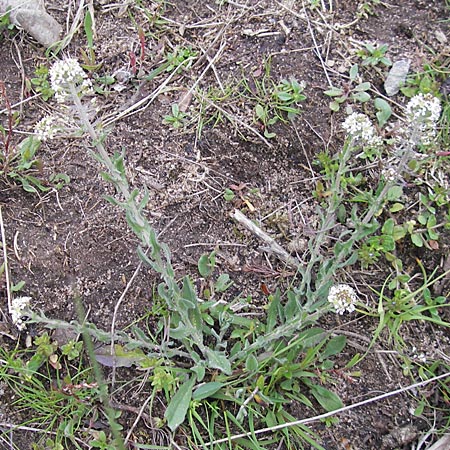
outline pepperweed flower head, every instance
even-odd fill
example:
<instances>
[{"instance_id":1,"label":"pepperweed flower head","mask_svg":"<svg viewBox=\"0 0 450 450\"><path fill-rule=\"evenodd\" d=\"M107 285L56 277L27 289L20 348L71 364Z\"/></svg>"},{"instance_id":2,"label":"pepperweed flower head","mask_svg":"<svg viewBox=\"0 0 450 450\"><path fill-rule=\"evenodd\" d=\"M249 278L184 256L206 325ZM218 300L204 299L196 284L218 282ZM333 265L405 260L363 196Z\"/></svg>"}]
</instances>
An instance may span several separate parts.
<instances>
[{"instance_id":1,"label":"pepperweed flower head","mask_svg":"<svg viewBox=\"0 0 450 450\"><path fill-rule=\"evenodd\" d=\"M51 86L55 93L55 97L59 103L64 103L69 95L71 94L71 87L74 87L78 95L86 94L91 89L91 83L86 74L76 59L71 58L67 58L56 62L50 70L50 76Z\"/></svg>"},{"instance_id":2,"label":"pepperweed flower head","mask_svg":"<svg viewBox=\"0 0 450 450\"><path fill-rule=\"evenodd\" d=\"M36 137L41 141L45 141L54 138L57 133L59 129L56 123L56 119L52 116L46 116L36 123L34 130Z\"/></svg>"},{"instance_id":3,"label":"pepperweed flower head","mask_svg":"<svg viewBox=\"0 0 450 450\"><path fill-rule=\"evenodd\" d=\"M439 99L430 94L419 94L411 98L405 109L405 113L408 125L407 128L408 137L411 142L416 145L428 145L432 143L436 136L437 123L441 113L441 104Z\"/></svg>"},{"instance_id":4,"label":"pepperweed flower head","mask_svg":"<svg viewBox=\"0 0 450 450\"><path fill-rule=\"evenodd\" d=\"M383 169L381 172L381 174L385 181L393 182L399 179L400 175L397 170L392 167L390 167Z\"/></svg>"},{"instance_id":5,"label":"pepperweed flower head","mask_svg":"<svg viewBox=\"0 0 450 450\"><path fill-rule=\"evenodd\" d=\"M25 330L26 326L23 320L23 317L28 309L32 297L19 297L13 299L12 302L11 315L12 321L20 331Z\"/></svg>"},{"instance_id":6,"label":"pepperweed flower head","mask_svg":"<svg viewBox=\"0 0 450 450\"><path fill-rule=\"evenodd\" d=\"M357 296L353 288L347 285L343 284L339 284L331 287L328 296L328 300L334 307L336 313L341 315L345 312L352 313L355 309L355 304L357 301Z\"/></svg>"},{"instance_id":7,"label":"pepperweed flower head","mask_svg":"<svg viewBox=\"0 0 450 450\"><path fill-rule=\"evenodd\" d=\"M367 115L360 113L351 113L342 124L343 128L355 141L363 146L372 147L378 146L382 143L380 138L377 134L376 130Z\"/></svg>"}]
</instances>

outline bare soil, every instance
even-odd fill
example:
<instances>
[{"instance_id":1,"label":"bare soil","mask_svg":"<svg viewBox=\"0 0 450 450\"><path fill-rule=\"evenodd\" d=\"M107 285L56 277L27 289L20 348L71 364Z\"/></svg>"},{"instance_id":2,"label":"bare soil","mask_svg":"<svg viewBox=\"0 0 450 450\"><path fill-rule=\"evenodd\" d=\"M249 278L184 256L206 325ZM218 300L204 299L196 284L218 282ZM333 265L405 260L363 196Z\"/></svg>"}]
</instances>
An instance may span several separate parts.
<instances>
[{"instance_id":1,"label":"bare soil","mask_svg":"<svg viewBox=\"0 0 450 450\"><path fill-rule=\"evenodd\" d=\"M94 53L99 75L111 75L120 70L131 73L131 78L117 90L98 96L101 118L108 120L157 89L166 75L147 81L133 73L130 51L138 57L138 71L146 75L158 65L164 51L176 46L190 46L201 55L189 70L175 77L161 96L111 125L106 143L110 152L125 150L127 173L132 187L149 188L148 218L171 249L177 273L195 275L199 255L218 249L218 269L229 272L235 284L227 295L251 295L257 312L266 300L260 287L262 280L270 291L290 280L281 262L259 250L261 242L234 222L229 214L238 206L295 255L313 231L317 220L313 195L316 185L313 161L319 150L339 151L343 137L339 125L345 113L331 114L323 92L331 83L342 86L356 47L363 41L388 44L390 59L411 58L413 71L421 70L423 63L439 55L449 55L448 42L442 42L442 34L450 40L445 1L404 0L371 6L373 13L356 20L363 3L356 0L328 1L322 15L309 9L306 17L299 2L263 0L229 3L173 0L169 5L145 2L150 19L161 14L166 20L164 26L150 20L137 7L94 2L96 32ZM44 181L53 173L66 173L71 182L61 190L39 195L27 193L19 186L0 179L0 198L6 234L10 271L14 282L25 281L23 294L33 297L33 307L44 311L47 316L67 320L76 319L73 296L78 292L92 322L104 330L111 326L113 308L139 265L136 249L138 241L128 227L121 211L103 199L114 190L99 176L100 166L89 154L89 141L74 136L45 143L39 151ZM307 99L302 105L302 114L291 123L279 123L273 127L277 137L265 142L250 130L226 120L216 126L207 123L198 137L195 123L177 131L162 122L172 107L200 77L200 89L225 84L247 77L261 79L267 57L271 56L271 76L276 80L295 78L305 81ZM445 421L445 409L440 417L416 418L413 414L420 393L410 392L342 414L337 424L312 423L326 449L413 449L422 433ZM16 145L44 114L54 109L54 100L30 99L25 80L32 78L38 64L49 64L43 49L22 32L4 36L0 44L0 79L4 82L10 104L28 100L15 108L21 114L12 139ZM394 354L371 352L358 367L361 377L338 377L334 388L346 405L410 384L412 378L404 375L401 358ZM146 314L152 306L152 292L158 280L151 271L142 266L120 308L116 328L122 328ZM448 355L450 336L423 323L405 326L401 332L411 351L432 358L440 352ZM352 319L327 317L325 324L350 333L348 350L340 356L342 365L368 345L377 324L365 316ZM362 280L377 288L385 281L385 267L378 267L369 274L356 268L350 274L366 302L377 302ZM141 407L152 387L145 385L118 394L115 400L125 409ZM448 251L448 235L434 253L422 249L418 255L430 271L440 266ZM9 406L9 394L6 389L0 404L1 423L19 423L28 418ZM73 19L74 10L63 2L53 2L48 11L63 24ZM87 42L81 28L63 53L81 59ZM142 421L135 433L135 442L169 444L153 434ZM28 450L41 436L17 431L12 436L17 447ZM233 114L263 133L244 103L232 107ZM16 332L4 313L2 344L11 349ZM141 62L138 31L131 18L146 31L146 55ZM227 187L243 194L254 209L237 197L232 201L225 201L222 194ZM129 409L121 416L125 432L137 416ZM299 418L312 414L304 407L292 403L291 414ZM139 375L130 370L119 370L117 375L122 381ZM445 406L436 389L428 393L437 406ZM201 75L220 47L222 52L205 75ZM374 84L383 93L382 78L372 74ZM5 311L7 297L3 288L1 307ZM419 270L411 256L411 274ZM376 350L390 351L388 341ZM190 110L200 107L194 98ZM6 114L1 115L2 124L6 127ZM402 104L404 100L399 94L395 100ZM0 442L0 448L12 448Z\"/></svg>"}]
</instances>

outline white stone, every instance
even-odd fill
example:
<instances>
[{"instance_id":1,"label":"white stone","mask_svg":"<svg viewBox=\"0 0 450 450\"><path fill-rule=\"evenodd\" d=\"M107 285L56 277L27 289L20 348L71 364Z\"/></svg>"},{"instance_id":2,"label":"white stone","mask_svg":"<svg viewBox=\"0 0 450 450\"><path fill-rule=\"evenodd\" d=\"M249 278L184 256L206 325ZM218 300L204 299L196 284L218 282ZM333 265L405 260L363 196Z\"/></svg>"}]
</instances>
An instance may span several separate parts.
<instances>
[{"instance_id":1,"label":"white stone","mask_svg":"<svg viewBox=\"0 0 450 450\"><path fill-rule=\"evenodd\" d=\"M410 64L410 60L404 59L395 62L391 68L385 81L384 86L387 95L392 96L398 93L400 89L405 82L409 70Z\"/></svg>"}]
</instances>

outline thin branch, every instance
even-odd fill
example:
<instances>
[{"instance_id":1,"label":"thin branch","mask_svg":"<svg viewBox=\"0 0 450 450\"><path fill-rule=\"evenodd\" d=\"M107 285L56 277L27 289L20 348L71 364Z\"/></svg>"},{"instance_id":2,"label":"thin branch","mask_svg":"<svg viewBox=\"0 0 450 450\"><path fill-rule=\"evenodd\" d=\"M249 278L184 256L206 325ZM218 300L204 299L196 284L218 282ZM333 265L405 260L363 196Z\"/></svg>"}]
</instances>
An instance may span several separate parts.
<instances>
[{"instance_id":1,"label":"thin branch","mask_svg":"<svg viewBox=\"0 0 450 450\"><path fill-rule=\"evenodd\" d=\"M246 227L250 231L270 246L264 249L271 253L272 253L288 265L294 268L298 269L300 265L298 260L294 258L282 247L271 237L249 219L242 213L237 209L232 216L234 219Z\"/></svg>"},{"instance_id":2,"label":"thin branch","mask_svg":"<svg viewBox=\"0 0 450 450\"><path fill-rule=\"evenodd\" d=\"M6 283L7 298L8 306L8 311L10 315L12 312L12 307L11 288L9 275L9 271L7 253L7 249L6 238L3 219L1 205L0 208L0 226L2 242L3 253L4 261L4 268Z\"/></svg>"}]
</instances>

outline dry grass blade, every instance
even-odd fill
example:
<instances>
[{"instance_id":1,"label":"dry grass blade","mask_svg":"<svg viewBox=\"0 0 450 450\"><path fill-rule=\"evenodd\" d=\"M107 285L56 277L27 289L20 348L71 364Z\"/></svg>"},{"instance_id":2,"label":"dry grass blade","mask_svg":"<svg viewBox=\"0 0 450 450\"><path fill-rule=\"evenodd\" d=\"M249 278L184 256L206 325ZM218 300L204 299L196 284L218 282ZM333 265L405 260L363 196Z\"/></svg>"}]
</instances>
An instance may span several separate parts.
<instances>
[{"instance_id":1,"label":"dry grass blade","mask_svg":"<svg viewBox=\"0 0 450 450\"><path fill-rule=\"evenodd\" d=\"M5 230L2 211L2 207L0 205L0 227L2 242L2 246L4 262L4 268L6 284L7 297L8 307L8 311L10 315L12 311L12 305L11 286L10 282L8 262L7 247Z\"/></svg>"}]
</instances>

